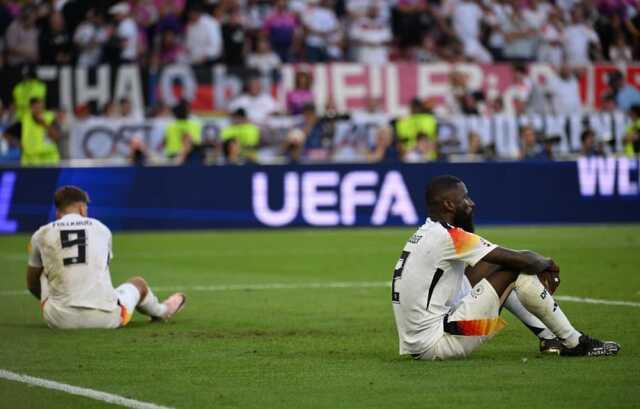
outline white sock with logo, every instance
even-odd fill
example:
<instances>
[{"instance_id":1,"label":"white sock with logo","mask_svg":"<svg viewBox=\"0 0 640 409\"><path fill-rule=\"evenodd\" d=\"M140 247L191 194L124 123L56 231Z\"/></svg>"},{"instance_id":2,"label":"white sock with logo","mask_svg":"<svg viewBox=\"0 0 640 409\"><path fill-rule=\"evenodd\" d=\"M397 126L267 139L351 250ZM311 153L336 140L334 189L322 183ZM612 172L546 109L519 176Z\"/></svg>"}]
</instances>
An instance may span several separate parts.
<instances>
[{"instance_id":1,"label":"white sock with logo","mask_svg":"<svg viewBox=\"0 0 640 409\"><path fill-rule=\"evenodd\" d=\"M153 293L149 287L147 293L144 299L138 304L137 309L142 313L149 316L154 317L162 317L166 313L167 309L166 305L160 303L157 297Z\"/></svg>"},{"instance_id":2,"label":"white sock with logo","mask_svg":"<svg viewBox=\"0 0 640 409\"><path fill-rule=\"evenodd\" d=\"M578 344L581 335L571 324L566 316L552 297L540 281L536 275L520 274L515 283L515 289L517 296L525 308L543 322L554 334L560 338L565 346L572 348Z\"/></svg>"},{"instance_id":3,"label":"white sock with logo","mask_svg":"<svg viewBox=\"0 0 640 409\"><path fill-rule=\"evenodd\" d=\"M555 338L555 334L548 329L543 322L536 317L523 306L515 291L511 291L503 305L508 310L513 314L540 339L551 339Z\"/></svg>"}]
</instances>

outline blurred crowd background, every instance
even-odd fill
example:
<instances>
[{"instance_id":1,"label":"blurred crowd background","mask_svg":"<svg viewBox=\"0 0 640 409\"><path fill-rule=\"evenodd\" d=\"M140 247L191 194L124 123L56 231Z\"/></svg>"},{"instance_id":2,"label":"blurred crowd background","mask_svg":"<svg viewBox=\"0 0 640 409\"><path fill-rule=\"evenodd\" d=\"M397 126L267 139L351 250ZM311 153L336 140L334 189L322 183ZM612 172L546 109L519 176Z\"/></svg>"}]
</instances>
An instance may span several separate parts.
<instances>
[{"instance_id":1,"label":"blurred crowd background","mask_svg":"<svg viewBox=\"0 0 640 409\"><path fill-rule=\"evenodd\" d=\"M408 115L396 116L383 110L381 101L371 98L364 110L340 113L330 100L323 108L314 105L312 70L299 70L284 102L278 101L264 85L263 77L278 78L282 64L307 64L346 62L382 65L390 62L512 64L520 94L510 109L516 114L579 114L587 111L581 102L578 78L585 68L597 63L632 64L640 58L640 1L634 0L274 0L132 0L127 2L103 0L0 1L0 67L20 69L23 75L0 110L0 122L3 133L0 162L28 165L54 165L68 157L64 140L76 123L95 117L141 121L150 118L166 119L161 155L154 154L143 137L128 137L126 160L136 164L173 163L240 164L258 162L396 161L419 162L450 159L499 160L494 147L472 131L462 150L439 138L441 119L451 115L489 116L504 113L503 99L484 95L482 90L470 88L466 76L454 70L449 74L449 94L443 103L413 98ZM94 68L99 65L136 64L152 73L170 64L187 64L193 67L220 65L243 71L244 90L220 112L227 120L213 139L206 136L202 118L195 118L186 99L170 107L159 103L138 112L127 99L114 100L100 108L79 106L73 112L57 111L45 106L47 88L34 74L35 65L69 65ZM607 78L608 89L598 105L602 112L621 112L627 116L623 143L616 147L609 135L600 135L588 126L580 133L581 146L564 156L622 154L634 156L640 152L640 92L621 70L613 70ZM519 127L519 151L507 159L557 160L559 136L542 134L527 125ZM556 72L551 81L541 85L528 74L531 63L546 63ZM342 121L350 121L352 127L338 131ZM276 127L273 118L287 117Z\"/></svg>"}]
</instances>

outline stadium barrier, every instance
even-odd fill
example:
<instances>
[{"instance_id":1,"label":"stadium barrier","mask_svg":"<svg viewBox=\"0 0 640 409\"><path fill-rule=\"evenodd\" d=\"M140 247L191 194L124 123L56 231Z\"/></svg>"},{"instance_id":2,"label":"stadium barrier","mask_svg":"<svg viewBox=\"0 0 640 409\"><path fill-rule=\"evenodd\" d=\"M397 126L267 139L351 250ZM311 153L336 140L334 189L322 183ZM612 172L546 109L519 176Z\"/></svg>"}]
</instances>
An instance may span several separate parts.
<instances>
[{"instance_id":1,"label":"stadium barrier","mask_svg":"<svg viewBox=\"0 0 640 409\"><path fill-rule=\"evenodd\" d=\"M52 194L58 186L69 184L81 186L89 192L92 200L90 213L115 230L188 229L226 228L377 226L419 225L425 216L423 201L424 187L431 177L441 174L455 174L465 181L476 204L476 222L484 224L640 222L639 161L634 158L582 158L576 162L525 162L453 164L443 163L392 165L243 166L183 167L61 168L0 169L0 233L30 232L54 217Z\"/></svg>"},{"instance_id":2,"label":"stadium barrier","mask_svg":"<svg viewBox=\"0 0 640 409\"><path fill-rule=\"evenodd\" d=\"M621 151L628 118L620 112L565 115L543 115L533 114L527 115L459 116L438 119L439 140L449 142L456 152L466 152L468 147L468 136L471 131L476 132L485 146L494 145L497 155L502 158L517 158L520 144L519 128L524 125L529 125L545 135L560 137L555 152L564 155L579 151L581 146L581 132L587 128L593 129L601 142L610 143L615 151ZM141 121L125 119L92 118L76 122L71 128L68 141L69 157L73 159L90 159L127 158L130 153L130 142L133 137L143 141L149 153L158 157L163 156L164 130L171 120L167 119L149 119ZM373 124L356 118L336 121L334 140L334 146L351 146L372 139L370 130ZM293 127L300 124L299 118L289 116L273 117L269 124L269 138L272 142L284 140L286 133ZM219 140L222 129L231 122L225 117L203 119L203 139L208 142Z\"/></svg>"}]
</instances>

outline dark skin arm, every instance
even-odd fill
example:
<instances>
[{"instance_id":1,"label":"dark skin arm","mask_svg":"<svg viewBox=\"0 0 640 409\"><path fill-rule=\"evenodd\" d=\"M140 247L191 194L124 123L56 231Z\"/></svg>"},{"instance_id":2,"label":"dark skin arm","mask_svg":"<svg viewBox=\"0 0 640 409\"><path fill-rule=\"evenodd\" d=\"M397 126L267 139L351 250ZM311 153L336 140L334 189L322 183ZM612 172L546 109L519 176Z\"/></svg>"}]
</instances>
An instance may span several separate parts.
<instances>
[{"instance_id":1,"label":"dark skin arm","mask_svg":"<svg viewBox=\"0 0 640 409\"><path fill-rule=\"evenodd\" d=\"M36 267L28 266L27 269L26 279L27 281L27 287L33 296L40 300L41 296L41 289L40 278L43 271L43 267Z\"/></svg>"},{"instance_id":2,"label":"dark skin arm","mask_svg":"<svg viewBox=\"0 0 640 409\"><path fill-rule=\"evenodd\" d=\"M489 263L498 265L507 270L526 274L535 275L547 270L554 271L559 271L558 267L553 260L531 251L525 250L521 251L517 251L501 247L498 247L485 256L482 260Z\"/></svg>"}]
</instances>

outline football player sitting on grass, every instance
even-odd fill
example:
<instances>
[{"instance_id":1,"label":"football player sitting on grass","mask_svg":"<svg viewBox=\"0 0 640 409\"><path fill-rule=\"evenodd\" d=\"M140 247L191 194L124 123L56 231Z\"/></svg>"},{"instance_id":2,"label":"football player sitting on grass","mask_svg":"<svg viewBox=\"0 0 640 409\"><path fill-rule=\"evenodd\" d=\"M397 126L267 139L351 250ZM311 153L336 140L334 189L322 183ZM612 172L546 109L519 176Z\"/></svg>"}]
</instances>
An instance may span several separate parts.
<instances>
[{"instance_id":1,"label":"football player sitting on grass","mask_svg":"<svg viewBox=\"0 0 640 409\"><path fill-rule=\"evenodd\" d=\"M30 292L40 300L43 318L50 327L64 329L87 328L118 328L128 324L135 309L155 320L168 320L185 306L186 296L181 293L173 294L162 302L158 300L142 277L135 277L114 289L112 285L109 267L112 256L112 236L110 230L98 220L88 217L89 198L86 192L74 186L63 186L56 191L54 197L57 220L43 226L32 236L27 272L27 285Z\"/></svg>"},{"instance_id":2,"label":"football player sitting on grass","mask_svg":"<svg viewBox=\"0 0 640 409\"><path fill-rule=\"evenodd\" d=\"M566 356L604 356L617 354L621 347L613 341L602 341L589 337L574 328L552 296L559 284L559 268L553 260L530 251L516 251L497 246L474 234L473 211L475 204L470 198L465 184L458 178L451 176L439 176L432 180L426 190L426 202L429 217L407 242L394 271L392 286L392 301L399 338L400 354L411 354L415 359L438 360L466 357L503 328L505 324L499 314L503 306L516 315L540 340L540 350Z\"/></svg>"}]
</instances>

